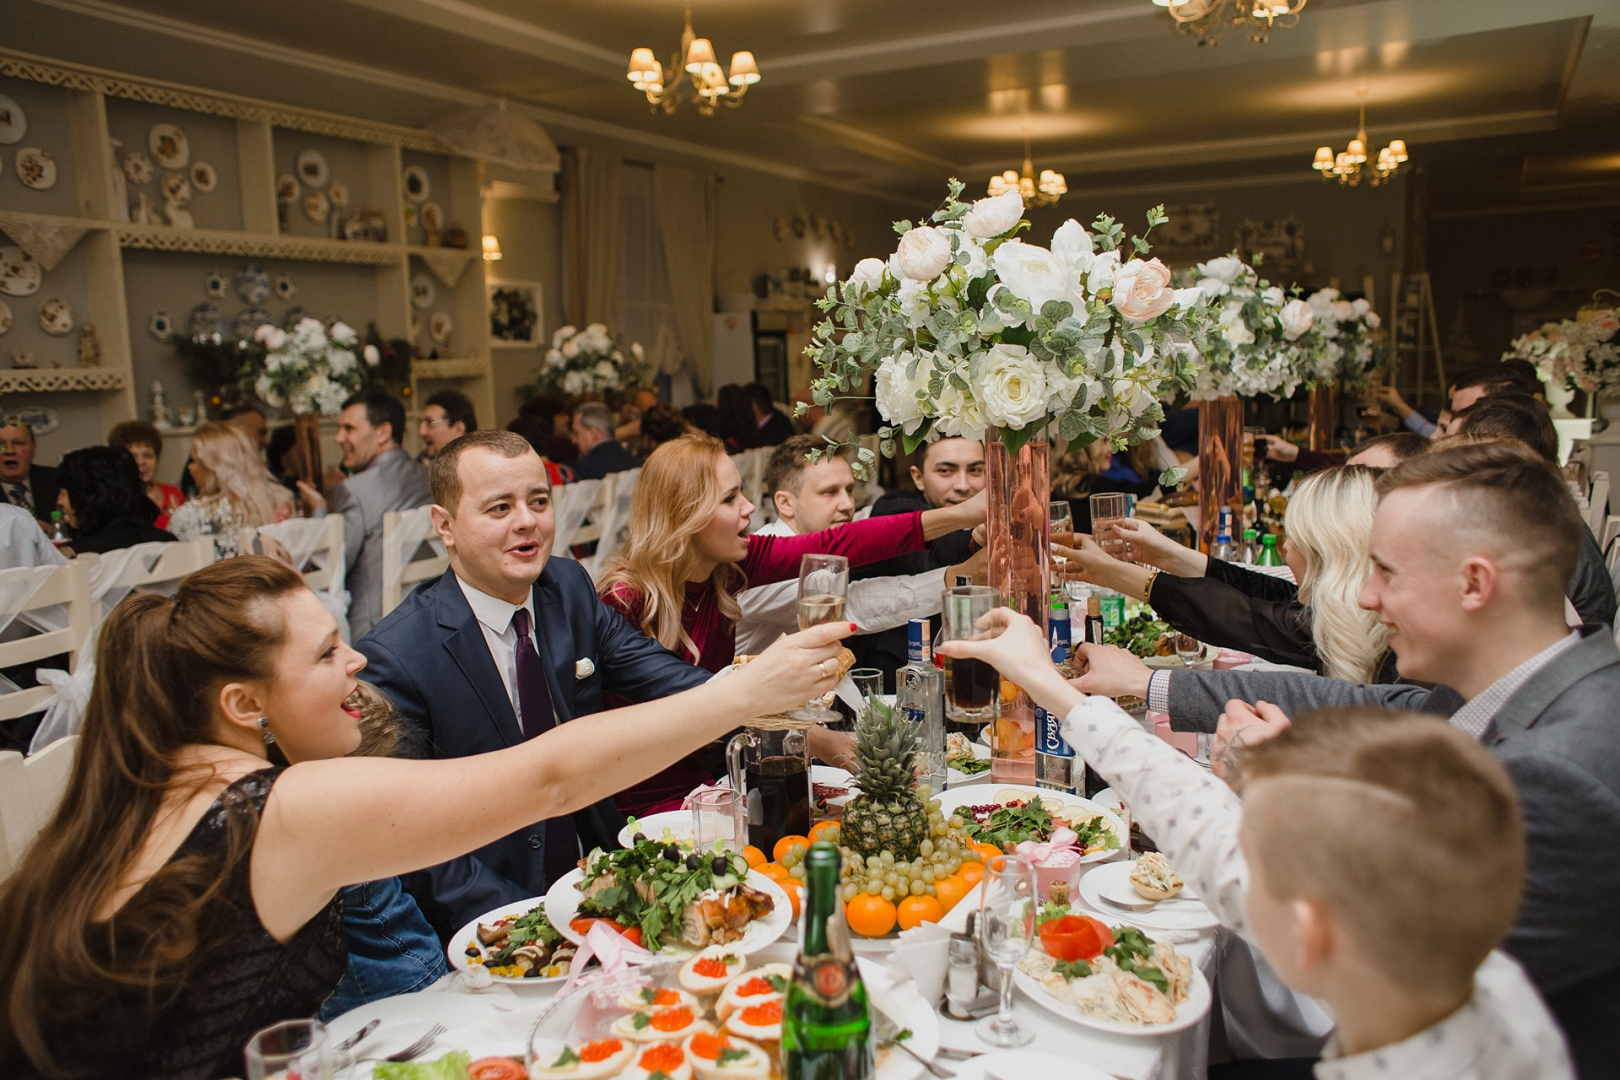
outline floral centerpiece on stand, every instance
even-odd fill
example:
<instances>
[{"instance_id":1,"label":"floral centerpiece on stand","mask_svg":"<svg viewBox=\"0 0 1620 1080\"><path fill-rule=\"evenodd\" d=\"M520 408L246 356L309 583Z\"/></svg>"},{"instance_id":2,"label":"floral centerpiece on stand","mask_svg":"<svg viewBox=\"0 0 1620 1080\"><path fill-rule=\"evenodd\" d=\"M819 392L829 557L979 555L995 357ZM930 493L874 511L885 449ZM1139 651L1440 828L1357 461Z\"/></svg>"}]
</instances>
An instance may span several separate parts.
<instances>
[{"instance_id":1,"label":"floral centerpiece on stand","mask_svg":"<svg viewBox=\"0 0 1620 1080\"><path fill-rule=\"evenodd\" d=\"M1198 401L1233 395L1244 398L1266 395L1278 398L1289 397L1300 384L1318 375L1326 346L1311 304L1262 278L1254 267L1233 254L1197 264L1197 287L1217 305L1217 327L1209 336L1209 348L1203 351L1192 397Z\"/></svg>"},{"instance_id":2,"label":"floral centerpiece on stand","mask_svg":"<svg viewBox=\"0 0 1620 1080\"><path fill-rule=\"evenodd\" d=\"M1355 388L1364 386L1381 361L1380 351L1376 346L1375 335L1381 326L1381 319L1366 299L1345 300L1337 288L1327 287L1312 293L1307 299L1325 343L1319 364L1308 380L1314 383L1335 382Z\"/></svg>"},{"instance_id":3,"label":"floral centerpiece on stand","mask_svg":"<svg viewBox=\"0 0 1620 1080\"><path fill-rule=\"evenodd\" d=\"M947 200L926 224L898 221L899 246L887 262L868 257L818 302L827 317L816 326L809 351L820 371L811 393L818 406L863 390L870 376L884 423L879 432L882 453L913 452L931 438L955 436L986 441L990 583L1000 588L1006 603L1045 625L1048 581L1049 438L1054 434L1077 447L1106 438L1118 447L1154 437L1164 413L1160 402L1192 387L1196 354L1207 348L1212 306L1200 288L1174 289L1169 269L1150 255L1146 234L1166 220L1160 207L1150 211L1143 235L1129 237L1114 219L1101 214L1088 229L1072 219L1057 228L1047 248L1018 238L1030 226L1017 191L964 204L961 183L952 179ZM1003 694L1002 718L995 726L993 776L1002 782L1033 779L1033 707L1016 687ZM865 476L876 454L858 449L856 467Z\"/></svg>"},{"instance_id":4,"label":"floral centerpiece on stand","mask_svg":"<svg viewBox=\"0 0 1620 1080\"><path fill-rule=\"evenodd\" d=\"M1514 340L1502 359L1525 359L1536 366L1539 376L1551 386L1560 384L1569 391L1582 391L1594 396L1605 396L1620 391L1620 312L1611 308L1584 311L1579 319L1550 322Z\"/></svg>"},{"instance_id":5,"label":"floral centerpiece on stand","mask_svg":"<svg viewBox=\"0 0 1620 1080\"><path fill-rule=\"evenodd\" d=\"M338 415L345 399L371 382L383 356L376 343L362 343L357 331L339 320L329 329L313 317L303 319L289 331L270 325L260 327L253 338L263 351L244 352L244 362L238 375L240 386L270 407L289 410L295 415L317 414L329 417Z\"/></svg>"},{"instance_id":6,"label":"floral centerpiece on stand","mask_svg":"<svg viewBox=\"0 0 1620 1080\"><path fill-rule=\"evenodd\" d=\"M555 332L543 363L536 374L537 390L573 397L600 397L638 384L644 372L644 352L639 342L623 347L603 323L591 323L582 330L568 324Z\"/></svg>"}]
</instances>

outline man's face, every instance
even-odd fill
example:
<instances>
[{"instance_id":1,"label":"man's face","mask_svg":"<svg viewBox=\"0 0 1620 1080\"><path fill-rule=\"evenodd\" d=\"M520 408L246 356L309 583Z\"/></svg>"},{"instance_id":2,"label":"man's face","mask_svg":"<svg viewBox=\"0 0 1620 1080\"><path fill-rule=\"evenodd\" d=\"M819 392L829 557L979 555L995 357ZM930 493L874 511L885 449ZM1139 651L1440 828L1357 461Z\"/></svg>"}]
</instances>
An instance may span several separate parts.
<instances>
[{"instance_id":1,"label":"man's face","mask_svg":"<svg viewBox=\"0 0 1620 1080\"><path fill-rule=\"evenodd\" d=\"M571 422L571 433L574 442L582 454L587 452L604 439L601 434L591 427L582 423L579 417L574 417Z\"/></svg>"},{"instance_id":2,"label":"man's face","mask_svg":"<svg viewBox=\"0 0 1620 1080\"><path fill-rule=\"evenodd\" d=\"M465 424L460 422L451 424L443 407L438 405L430 405L423 409L419 423L419 434L424 444L426 454L430 459L446 445L465 434Z\"/></svg>"},{"instance_id":3,"label":"man's face","mask_svg":"<svg viewBox=\"0 0 1620 1080\"><path fill-rule=\"evenodd\" d=\"M369 465L374 458L392 443L391 424L385 423L379 427L370 424L364 404L357 403L346 408L340 413L338 429L333 439L342 450L342 466L351 471L358 471Z\"/></svg>"},{"instance_id":4,"label":"man's face","mask_svg":"<svg viewBox=\"0 0 1620 1080\"><path fill-rule=\"evenodd\" d=\"M432 508L432 521L448 550L451 566L462 579L482 591L515 604L521 604L551 555L555 526L547 473L541 458L531 451L510 459L483 448L470 448L461 454L457 463L463 490L454 517L438 506Z\"/></svg>"},{"instance_id":5,"label":"man's face","mask_svg":"<svg viewBox=\"0 0 1620 1080\"><path fill-rule=\"evenodd\" d=\"M241 428L248 433L250 439L262 452L268 445L268 428L265 418L256 411L247 411L232 417L229 422Z\"/></svg>"},{"instance_id":6,"label":"man's face","mask_svg":"<svg viewBox=\"0 0 1620 1080\"><path fill-rule=\"evenodd\" d=\"M31 429L23 425L9 425L0 428L0 481L21 482L26 480L33 460L36 445Z\"/></svg>"},{"instance_id":7,"label":"man's face","mask_svg":"<svg viewBox=\"0 0 1620 1080\"><path fill-rule=\"evenodd\" d=\"M1456 685L1456 674L1474 633L1465 620L1460 598L1464 585L1461 563L1452 544L1441 540L1447 510L1434 507L1437 492L1430 488L1404 488L1387 495L1379 504L1370 539L1372 567L1358 600L1361 607L1376 613L1380 622L1391 630L1390 643L1403 678ZM1442 507L1454 505L1448 496L1441 495Z\"/></svg>"},{"instance_id":8,"label":"man's face","mask_svg":"<svg viewBox=\"0 0 1620 1080\"><path fill-rule=\"evenodd\" d=\"M780 491L776 493L778 513L796 534L815 533L851 521L855 510L853 491L855 482L850 465L842 457L833 457L805 467L799 474L798 492Z\"/></svg>"},{"instance_id":9,"label":"man's face","mask_svg":"<svg viewBox=\"0 0 1620 1080\"><path fill-rule=\"evenodd\" d=\"M985 463L982 443L958 438L946 438L927 445L921 467L912 466L912 478L931 506L940 507L962 503L983 489L985 482Z\"/></svg>"},{"instance_id":10,"label":"man's face","mask_svg":"<svg viewBox=\"0 0 1620 1080\"><path fill-rule=\"evenodd\" d=\"M1480 386L1474 386L1455 390L1451 397L1450 411L1453 415L1462 412L1488 395L1488 388Z\"/></svg>"}]
</instances>

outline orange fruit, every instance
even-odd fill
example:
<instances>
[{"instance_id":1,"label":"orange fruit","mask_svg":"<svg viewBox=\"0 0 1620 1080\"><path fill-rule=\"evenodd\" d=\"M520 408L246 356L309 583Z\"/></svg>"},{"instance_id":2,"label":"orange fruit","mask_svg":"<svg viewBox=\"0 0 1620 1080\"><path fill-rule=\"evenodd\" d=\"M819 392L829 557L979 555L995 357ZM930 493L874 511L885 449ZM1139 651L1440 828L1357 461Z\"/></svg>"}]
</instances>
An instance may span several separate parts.
<instances>
[{"instance_id":1,"label":"orange fruit","mask_svg":"<svg viewBox=\"0 0 1620 1080\"><path fill-rule=\"evenodd\" d=\"M768 860L764 853L758 848L752 845L747 845L743 850L743 854L750 868L758 870L763 868L767 864Z\"/></svg>"},{"instance_id":2,"label":"orange fruit","mask_svg":"<svg viewBox=\"0 0 1620 1080\"><path fill-rule=\"evenodd\" d=\"M851 930L866 937L882 937L894 928L897 918L896 906L879 895L860 894L846 904L846 919Z\"/></svg>"},{"instance_id":3,"label":"orange fruit","mask_svg":"<svg viewBox=\"0 0 1620 1080\"><path fill-rule=\"evenodd\" d=\"M1006 854L1001 848L993 844L987 843L975 843L972 848L980 857L981 862L997 856Z\"/></svg>"},{"instance_id":4,"label":"orange fruit","mask_svg":"<svg viewBox=\"0 0 1620 1080\"><path fill-rule=\"evenodd\" d=\"M901 930L908 930L924 923L938 923L944 916L944 908L938 899L925 895L913 895L901 900L897 908L898 924Z\"/></svg>"},{"instance_id":5,"label":"orange fruit","mask_svg":"<svg viewBox=\"0 0 1620 1080\"><path fill-rule=\"evenodd\" d=\"M840 822L833 820L825 820L814 825L810 830L809 837L811 841L817 841L821 840L826 832L840 830Z\"/></svg>"},{"instance_id":6,"label":"orange fruit","mask_svg":"<svg viewBox=\"0 0 1620 1080\"><path fill-rule=\"evenodd\" d=\"M802 884L796 880L789 878L784 878L777 881L790 900L792 918L797 919L801 911L803 888Z\"/></svg>"},{"instance_id":7,"label":"orange fruit","mask_svg":"<svg viewBox=\"0 0 1620 1080\"><path fill-rule=\"evenodd\" d=\"M793 834L785 836L778 840L772 851L772 857L778 863L782 862L783 858L792 848L796 844L809 848L811 841L807 836Z\"/></svg>"},{"instance_id":8,"label":"orange fruit","mask_svg":"<svg viewBox=\"0 0 1620 1080\"><path fill-rule=\"evenodd\" d=\"M962 864L956 875L969 885L970 889L982 880L984 873L984 867L981 863L967 862Z\"/></svg>"},{"instance_id":9,"label":"orange fruit","mask_svg":"<svg viewBox=\"0 0 1620 1080\"><path fill-rule=\"evenodd\" d=\"M792 880L791 876L787 869L776 862L768 862L758 867L759 872L779 882Z\"/></svg>"},{"instance_id":10,"label":"orange fruit","mask_svg":"<svg viewBox=\"0 0 1620 1080\"><path fill-rule=\"evenodd\" d=\"M944 911L950 911L965 896L972 890L973 885L958 873L937 879L934 883L937 898Z\"/></svg>"}]
</instances>

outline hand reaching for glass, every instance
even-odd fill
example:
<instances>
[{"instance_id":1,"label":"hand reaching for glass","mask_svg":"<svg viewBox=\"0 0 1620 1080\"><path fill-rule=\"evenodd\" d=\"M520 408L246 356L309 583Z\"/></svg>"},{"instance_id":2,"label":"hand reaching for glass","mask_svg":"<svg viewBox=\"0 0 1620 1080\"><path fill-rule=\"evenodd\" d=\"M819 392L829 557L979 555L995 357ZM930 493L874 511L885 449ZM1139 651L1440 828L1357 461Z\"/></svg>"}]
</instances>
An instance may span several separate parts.
<instances>
[{"instance_id":1,"label":"hand reaching for glass","mask_svg":"<svg viewBox=\"0 0 1620 1080\"><path fill-rule=\"evenodd\" d=\"M789 711L834 689L840 677L841 639L855 632L855 623L839 621L818 625L797 633L783 636L751 661L737 668L730 678L743 680L732 688L755 702L760 716Z\"/></svg>"},{"instance_id":2,"label":"hand reaching for glass","mask_svg":"<svg viewBox=\"0 0 1620 1080\"><path fill-rule=\"evenodd\" d=\"M1124 540L1134 562L1158 567L1164 572L1187 577L1203 576L1207 565L1207 556L1183 545L1159 532L1153 525L1139 518L1125 518L1108 524L1109 539Z\"/></svg>"}]
</instances>

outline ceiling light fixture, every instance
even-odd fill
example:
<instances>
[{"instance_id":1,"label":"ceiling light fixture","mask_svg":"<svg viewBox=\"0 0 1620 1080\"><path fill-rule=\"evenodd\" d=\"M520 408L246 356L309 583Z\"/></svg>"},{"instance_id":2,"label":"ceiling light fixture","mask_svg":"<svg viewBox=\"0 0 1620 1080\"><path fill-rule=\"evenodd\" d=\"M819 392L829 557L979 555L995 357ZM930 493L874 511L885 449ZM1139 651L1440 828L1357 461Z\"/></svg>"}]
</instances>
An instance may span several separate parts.
<instances>
[{"instance_id":1,"label":"ceiling light fixture","mask_svg":"<svg viewBox=\"0 0 1620 1080\"><path fill-rule=\"evenodd\" d=\"M632 51L627 76L635 89L644 93L654 112L674 113L682 104L691 101L701 115L713 116L719 103L736 108L749 87L759 82L761 78L751 50L732 53L728 77L718 63L711 40L695 36L688 4L679 53L671 61L668 70L671 76L666 84L666 72L651 48L639 47Z\"/></svg>"},{"instance_id":2,"label":"ceiling light fixture","mask_svg":"<svg viewBox=\"0 0 1620 1080\"><path fill-rule=\"evenodd\" d=\"M1055 204L1067 190L1066 179L1062 174L1050 169L1041 170L1037 177L1032 162L1029 130L1026 124L1024 133L1025 153L1021 172L1010 169L999 175L991 178L988 185L988 195L996 196L1017 190L1027 206L1043 207Z\"/></svg>"},{"instance_id":3,"label":"ceiling light fixture","mask_svg":"<svg viewBox=\"0 0 1620 1080\"><path fill-rule=\"evenodd\" d=\"M1342 186L1359 186L1365 176L1370 186L1380 186L1396 173L1402 163L1409 159L1404 139L1394 139L1376 154L1371 166L1363 170L1363 166L1368 162L1368 141L1365 120L1365 99L1368 91L1364 88L1357 91L1360 102L1358 132L1343 152L1335 154L1330 146L1322 146L1317 149L1311 168L1321 173L1324 180L1337 179Z\"/></svg>"},{"instance_id":4,"label":"ceiling light fixture","mask_svg":"<svg viewBox=\"0 0 1620 1080\"><path fill-rule=\"evenodd\" d=\"M1219 33L1222 28L1243 29L1253 43L1264 43L1273 29L1290 28L1298 24L1299 15L1309 0L1151 0L1155 6L1166 8L1174 20L1179 31L1195 38L1199 45L1219 45Z\"/></svg>"}]
</instances>

